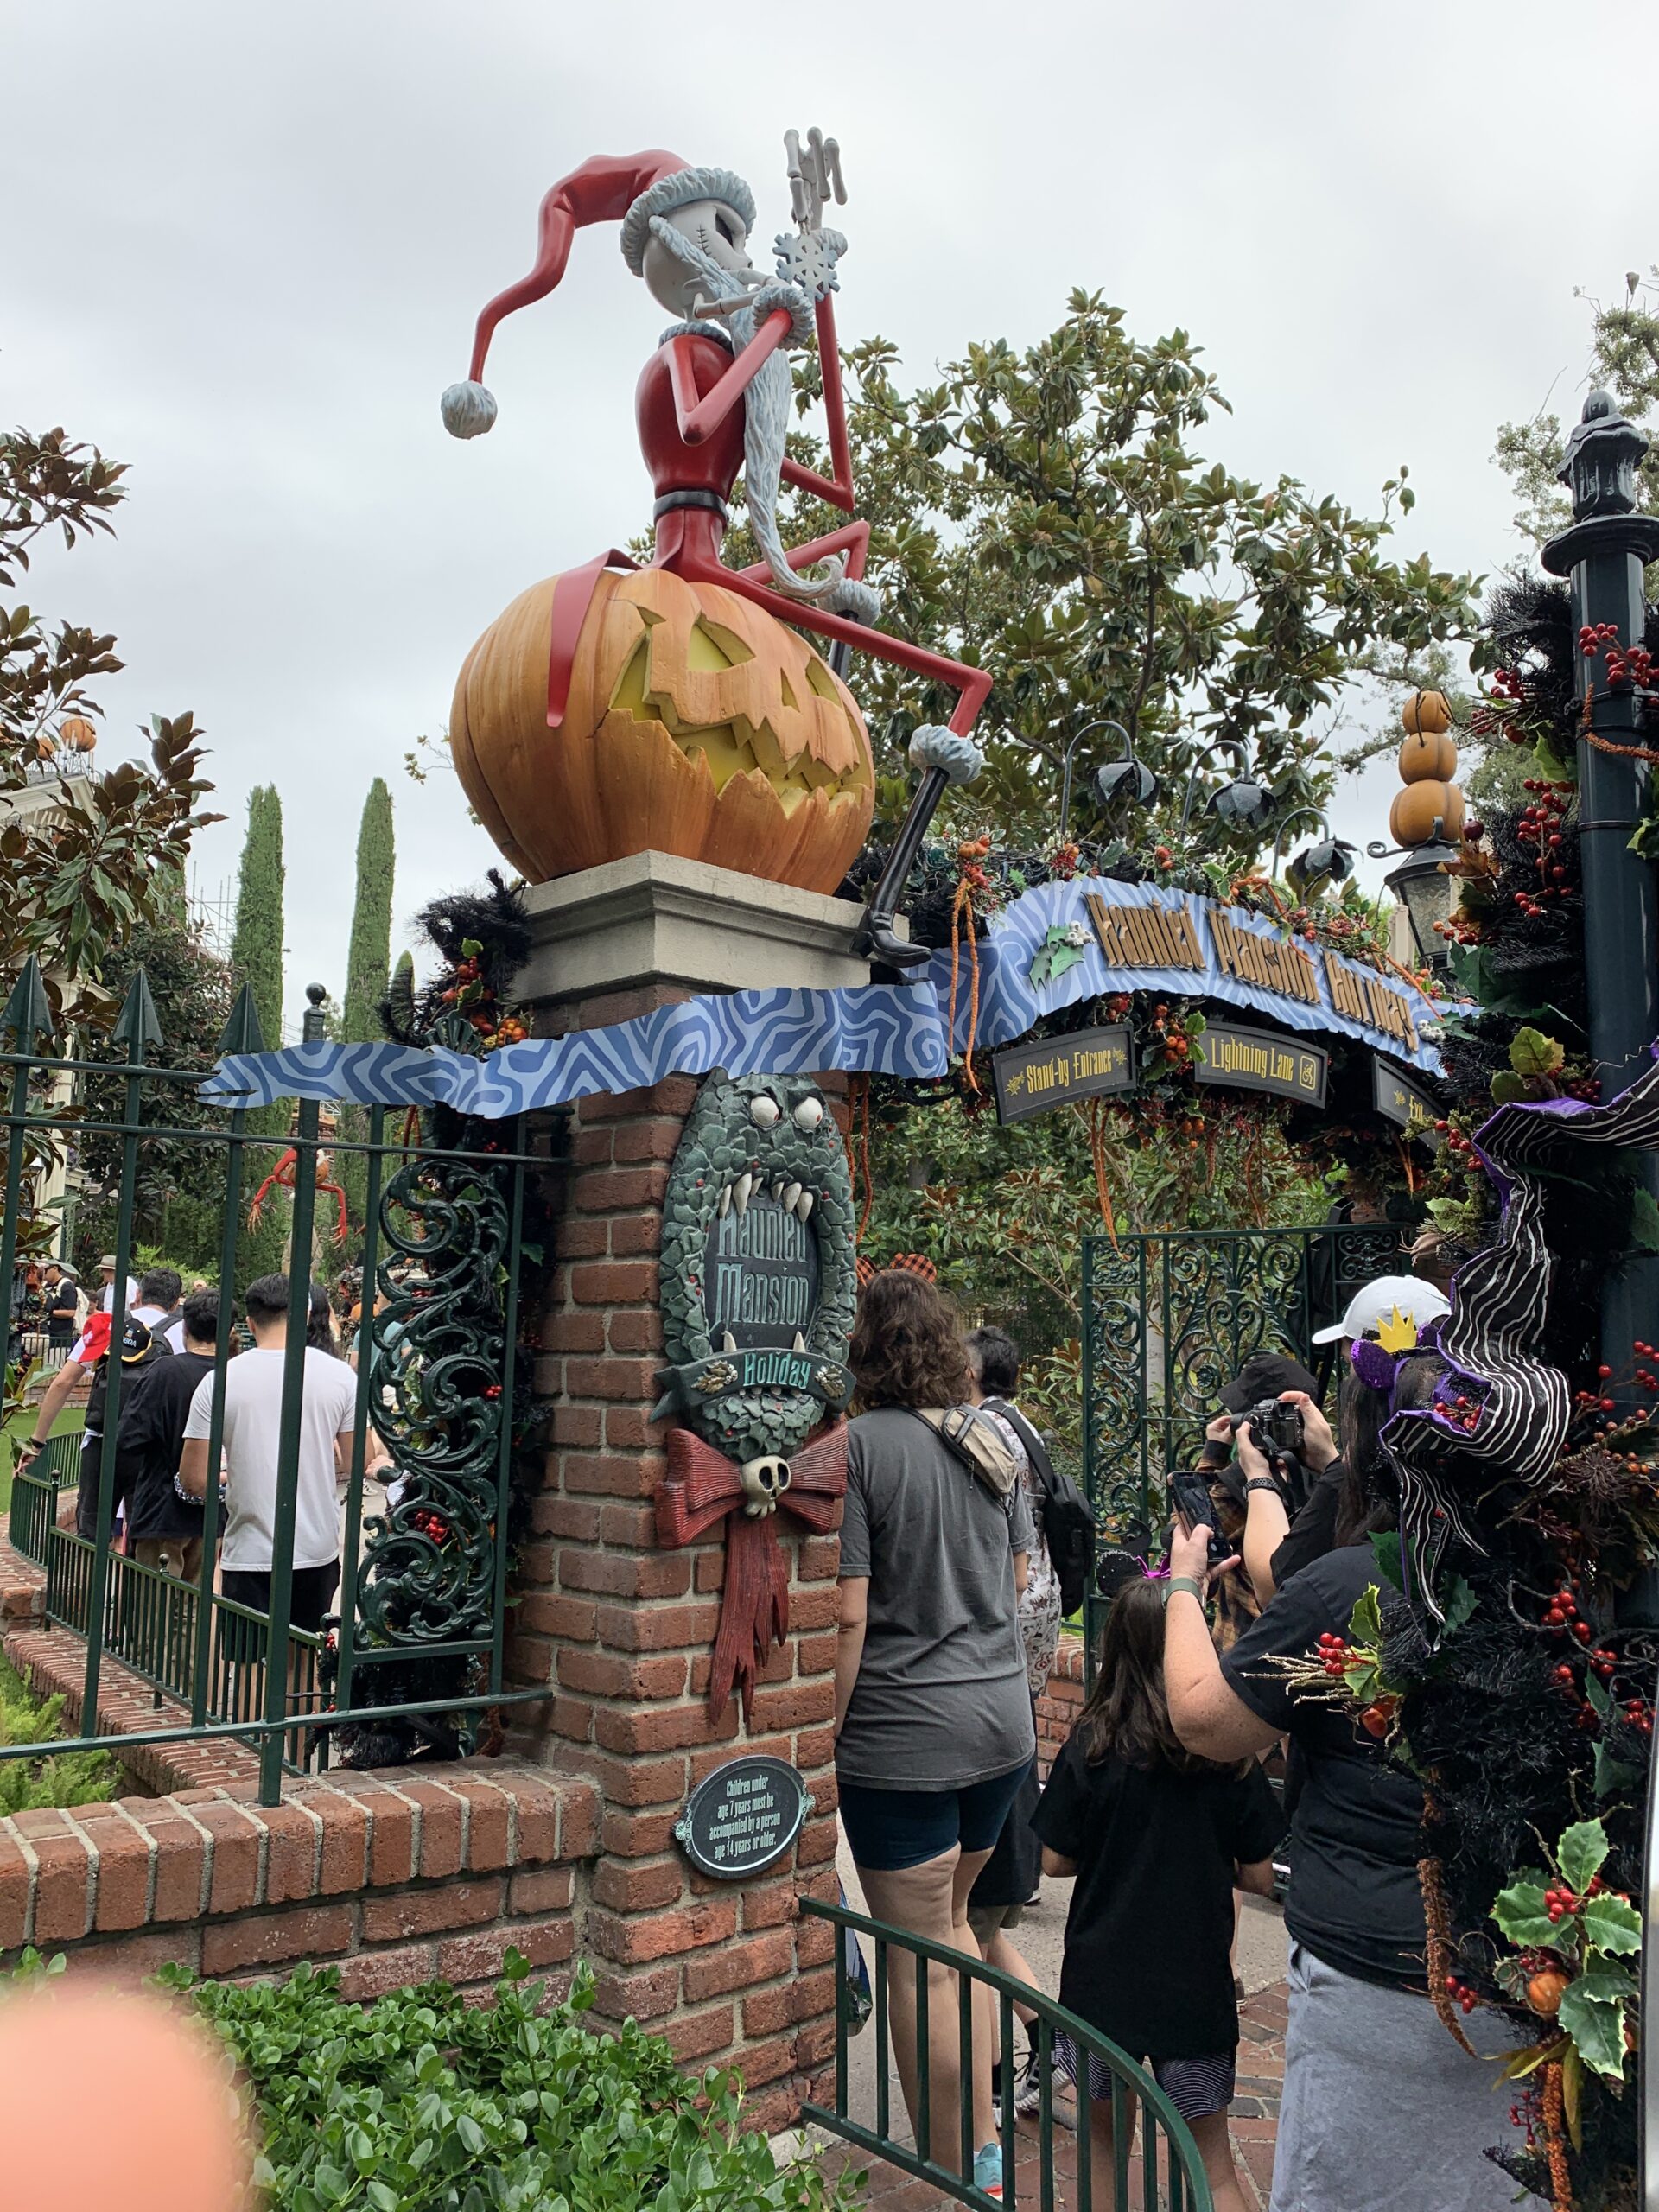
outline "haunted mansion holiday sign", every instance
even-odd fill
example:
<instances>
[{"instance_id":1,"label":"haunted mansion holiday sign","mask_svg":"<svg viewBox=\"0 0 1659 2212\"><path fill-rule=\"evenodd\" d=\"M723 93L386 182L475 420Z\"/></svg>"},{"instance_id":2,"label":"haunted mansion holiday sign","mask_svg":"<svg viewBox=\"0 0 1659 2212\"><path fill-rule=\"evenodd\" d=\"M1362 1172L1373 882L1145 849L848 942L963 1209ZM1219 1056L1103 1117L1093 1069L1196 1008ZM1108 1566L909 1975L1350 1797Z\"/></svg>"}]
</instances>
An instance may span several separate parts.
<instances>
[{"instance_id":1,"label":"haunted mansion holiday sign","mask_svg":"<svg viewBox=\"0 0 1659 2212\"><path fill-rule=\"evenodd\" d=\"M721 1351L790 1350L810 1326L817 1300L819 1274L817 1240L798 1211L799 1192L793 1206L782 1204L787 1185L778 1197L754 1195L741 1212L730 1207L709 1227L704 1250L704 1301L710 1338Z\"/></svg>"}]
</instances>

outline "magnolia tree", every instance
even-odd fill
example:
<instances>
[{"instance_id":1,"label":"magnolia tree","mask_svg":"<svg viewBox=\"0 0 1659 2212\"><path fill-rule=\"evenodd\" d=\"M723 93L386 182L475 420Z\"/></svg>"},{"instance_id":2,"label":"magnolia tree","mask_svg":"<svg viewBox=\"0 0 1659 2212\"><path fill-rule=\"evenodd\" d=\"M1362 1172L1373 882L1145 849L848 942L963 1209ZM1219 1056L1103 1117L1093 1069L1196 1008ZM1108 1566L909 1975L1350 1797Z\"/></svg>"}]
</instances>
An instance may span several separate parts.
<instances>
[{"instance_id":1,"label":"magnolia tree","mask_svg":"<svg viewBox=\"0 0 1659 2212\"><path fill-rule=\"evenodd\" d=\"M69 748L62 734L67 721L86 726L83 744L100 711L90 687L121 667L113 638L64 620L54 627L19 596L36 542L56 531L71 550L94 533L111 531L111 514L124 497L124 465L108 461L93 448L71 443L60 428L39 435L21 430L0 435L0 859L8 887L0 906L0 980L9 988L31 953L40 959L55 1014L73 1024L105 1022L115 1003L99 979L106 955L156 918L175 891L194 830L218 817L197 811L208 785L196 774L202 755L191 715L153 720L149 763L122 760L98 773L59 778L40 799L30 790Z\"/></svg>"},{"instance_id":2,"label":"magnolia tree","mask_svg":"<svg viewBox=\"0 0 1659 2212\"><path fill-rule=\"evenodd\" d=\"M1386 553L1395 516L1414 504L1404 471L1382 488L1380 515L1367 518L1286 474L1268 486L1246 480L1198 450L1198 441L1226 401L1185 331L1142 344L1099 295L1075 291L1059 327L1023 352L1000 340L973 346L936 381L906 389L893 345L874 338L849 353L849 426L861 511L873 521L871 575L884 594L883 622L914 642L993 670L995 683L975 729L988 752L986 775L958 800L963 823L988 818L1001 842L1056 843L1062 759L1071 737L1099 717L1120 721L1166 787L1146 836L1181 850L1179 815L1186 771L1213 753L1217 781L1232 772L1217 747L1233 742L1278 796L1275 817L1326 796L1333 772L1320 740L1345 689L1367 674L1374 653L1418 654L1468 628L1471 579ZM946 705L905 671L871 662L858 669L857 688L885 766L881 818L893 820L904 797L899 746L913 725ZM1103 730L1078 747L1074 832L1096 828L1088 772L1114 757L1121 741ZM1206 823L1205 836L1241 861L1259 846L1262 833ZM802 499L790 522L793 539L824 527L828 510ZM798 375L803 411L817 393L817 364L809 359ZM810 439L798 437L799 457L815 458Z\"/></svg>"}]
</instances>

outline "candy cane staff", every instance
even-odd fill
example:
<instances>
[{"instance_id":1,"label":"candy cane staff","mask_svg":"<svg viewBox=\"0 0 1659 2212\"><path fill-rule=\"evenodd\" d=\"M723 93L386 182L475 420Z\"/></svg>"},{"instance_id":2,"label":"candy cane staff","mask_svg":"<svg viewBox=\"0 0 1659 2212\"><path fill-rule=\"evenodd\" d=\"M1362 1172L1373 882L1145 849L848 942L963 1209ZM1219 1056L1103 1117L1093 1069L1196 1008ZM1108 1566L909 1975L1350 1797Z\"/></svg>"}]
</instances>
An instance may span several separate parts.
<instances>
[{"instance_id":1,"label":"candy cane staff","mask_svg":"<svg viewBox=\"0 0 1659 2212\"><path fill-rule=\"evenodd\" d=\"M918 965L929 953L900 942L892 926L898 897L944 786L976 778L983 757L967 734L992 685L988 672L949 660L875 629L880 598L863 579L870 525L861 519L787 550L778 530L777 498L785 482L852 514L855 500L833 303L845 237L820 225L827 200L845 200L836 144L812 131L806 149L787 134L795 232L777 236L775 276L755 270L747 249L757 211L748 184L726 168L692 166L664 149L590 159L550 188L541 204L537 262L527 276L492 299L479 316L468 379L445 391L442 415L451 435L469 439L491 429L498 407L481 379L492 334L505 315L549 296L563 277L577 229L619 221L623 260L676 320L642 372L636 392L636 423L655 494L653 567L734 591L780 619L943 683L958 696L949 725L918 728L909 750L923 777L872 901L863 931L864 947L894 968ZM551 614L547 721L562 723L577 643L601 573L637 563L613 548L559 579ZM807 344L816 327L833 474L829 478L790 459L784 449L793 395L787 352ZM741 469L750 526L766 557L742 569L721 560L731 493Z\"/></svg>"}]
</instances>

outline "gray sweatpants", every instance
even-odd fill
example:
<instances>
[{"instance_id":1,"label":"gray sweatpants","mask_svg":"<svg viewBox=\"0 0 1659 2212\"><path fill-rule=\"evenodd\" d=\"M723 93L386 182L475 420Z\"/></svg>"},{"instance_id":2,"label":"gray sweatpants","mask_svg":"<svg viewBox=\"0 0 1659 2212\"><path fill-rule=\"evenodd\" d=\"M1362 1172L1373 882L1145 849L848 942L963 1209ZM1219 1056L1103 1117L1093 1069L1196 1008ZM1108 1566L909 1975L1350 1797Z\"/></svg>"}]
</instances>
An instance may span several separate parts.
<instances>
[{"instance_id":1,"label":"gray sweatpants","mask_svg":"<svg viewBox=\"0 0 1659 2212\"><path fill-rule=\"evenodd\" d=\"M1288 1972L1289 2008L1283 2094L1276 2147L1270 2212L1509 2212L1516 2202L1516 2184L1483 2152L1512 2139L1508 2114L1514 2088L1497 2081L1498 2063L1514 2045L1503 2024L1480 2010L1464 2023L1471 2042L1495 2058L1471 2058L1454 2043L1426 1998L1344 1975L1293 1943Z\"/></svg>"}]
</instances>

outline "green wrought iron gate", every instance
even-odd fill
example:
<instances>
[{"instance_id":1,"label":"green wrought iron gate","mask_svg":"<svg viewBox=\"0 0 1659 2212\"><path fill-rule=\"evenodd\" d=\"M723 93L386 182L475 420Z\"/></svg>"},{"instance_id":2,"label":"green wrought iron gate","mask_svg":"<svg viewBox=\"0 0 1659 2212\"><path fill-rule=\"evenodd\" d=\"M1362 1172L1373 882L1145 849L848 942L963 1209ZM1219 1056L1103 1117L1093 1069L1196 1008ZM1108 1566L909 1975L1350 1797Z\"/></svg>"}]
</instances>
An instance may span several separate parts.
<instances>
[{"instance_id":1,"label":"green wrought iron gate","mask_svg":"<svg viewBox=\"0 0 1659 2212\"><path fill-rule=\"evenodd\" d=\"M1084 1254L1084 1446L1087 1488L1106 1541L1135 1541L1162 1523L1166 1471L1195 1460L1220 1390L1259 1349L1280 1349L1318 1370L1313 1331L1335 1319L1363 1282L1405 1268L1398 1226L1383 1224L1249 1231L1174 1231L1087 1238Z\"/></svg>"}]
</instances>

